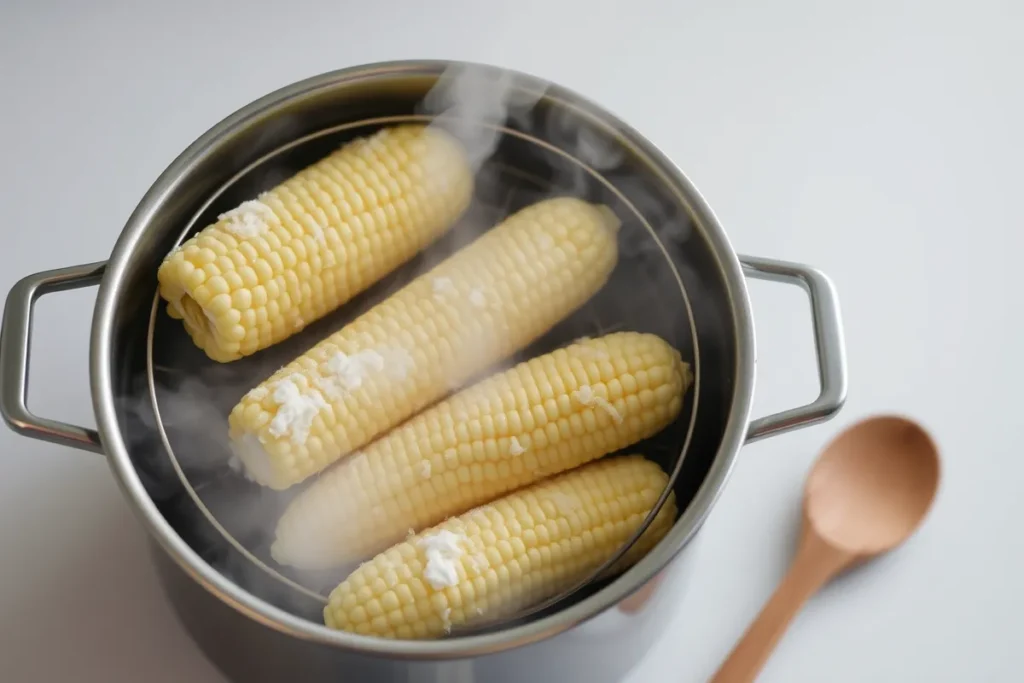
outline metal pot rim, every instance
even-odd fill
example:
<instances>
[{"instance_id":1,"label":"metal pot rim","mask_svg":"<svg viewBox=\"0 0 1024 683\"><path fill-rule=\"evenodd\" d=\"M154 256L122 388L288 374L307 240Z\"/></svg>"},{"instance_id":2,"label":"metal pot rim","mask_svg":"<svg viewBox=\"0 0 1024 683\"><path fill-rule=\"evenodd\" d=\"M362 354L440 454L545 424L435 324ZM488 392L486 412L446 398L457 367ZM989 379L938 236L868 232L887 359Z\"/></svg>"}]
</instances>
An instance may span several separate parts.
<instances>
[{"instance_id":1,"label":"metal pot rim","mask_svg":"<svg viewBox=\"0 0 1024 683\"><path fill-rule=\"evenodd\" d=\"M656 147L624 122L580 95L527 74L504 69L540 89L546 87L558 90L589 114L617 128L625 138L650 160L652 168L692 211L720 263L737 337L735 364L736 383L723 437L710 469L692 501L662 543L609 586L566 609L534 621L497 632L437 641L409 641L387 640L337 631L292 615L241 589L210 566L179 537L148 495L132 463L120 430L115 407L110 356L113 316L124 293L124 274L139 240L168 193L203 160L204 154L220 139L254 119L309 93L365 79L398 74L437 74L459 62L420 60L382 62L332 71L288 85L249 104L218 123L184 150L151 186L127 222L113 250L97 296L92 325L90 360L92 395L98 431L111 468L121 488L149 532L185 573L228 605L264 625L303 640L378 656L427 659L465 658L504 651L554 636L612 607L657 575L688 543L705 520L730 475L738 452L746 439L755 380L755 342L749 298L741 264L717 218L689 179Z\"/></svg>"}]
</instances>

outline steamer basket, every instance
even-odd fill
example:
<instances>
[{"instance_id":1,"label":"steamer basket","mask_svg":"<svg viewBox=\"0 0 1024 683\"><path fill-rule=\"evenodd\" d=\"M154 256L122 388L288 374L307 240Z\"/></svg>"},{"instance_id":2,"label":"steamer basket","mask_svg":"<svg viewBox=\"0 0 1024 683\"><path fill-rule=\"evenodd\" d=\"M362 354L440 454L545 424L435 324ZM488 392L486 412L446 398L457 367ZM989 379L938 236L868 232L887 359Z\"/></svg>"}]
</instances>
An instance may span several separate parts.
<instances>
[{"instance_id":1,"label":"steamer basket","mask_svg":"<svg viewBox=\"0 0 1024 683\"><path fill-rule=\"evenodd\" d=\"M261 157L215 191L180 234L179 242L215 220L216 216L267 189L351 139L364 136L384 126L417 120L445 127L468 143L484 138L498 143L476 173L475 198L469 210L448 235L353 301L284 342L248 358L223 365L210 360L190 341L180 322L169 317L159 296L154 298L146 342L145 382L146 400L125 397L139 419L160 436L159 443L142 449L152 455L143 461L155 499L188 517L192 509L200 514L184 524L187 534L210 563L247 590L307 618L319 620L329 592L353 567L331 572L300 572L277 565L268 552L274 526L284 506L304 485L278 493L251 483L228 467L230 452L226 437L227 414L242 395L276 370L520 208L550 196L566 194L609 205L623 221L619 234L620 259L607 285L588 302L529 347L484 374L560 347L578 338L622 330L656 333L678 349L694 370L695 382L689 389L680 419L657 435L622 452L639 452L658 462L670 476L669 485L645 523L617 553L571 591L577 599L600 586L592 581L625 552L654 518L677 480L691 432L700 384L700 367L688 297L665 245L681 242L690 228L684 217L655 216L656 224L601 171L580 158L588 153L613 166L625 153L594 137L562 141L562 148L537 135L560 125L537 112L511 112L518 126L432 115L393 115L340 124L290 142ZM566 594L536 607L552 608ZM688 489L680 482L680 504Z\"/></svg>"}]
</instances>

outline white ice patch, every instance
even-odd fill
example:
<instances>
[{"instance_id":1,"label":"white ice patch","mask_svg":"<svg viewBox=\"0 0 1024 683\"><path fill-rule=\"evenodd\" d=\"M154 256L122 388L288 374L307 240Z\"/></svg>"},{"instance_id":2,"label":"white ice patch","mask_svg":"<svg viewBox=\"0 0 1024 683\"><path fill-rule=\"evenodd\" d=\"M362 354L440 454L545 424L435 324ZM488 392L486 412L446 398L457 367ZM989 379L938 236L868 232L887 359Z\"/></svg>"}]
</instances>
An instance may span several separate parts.
<instances>
[{"instance_id":1,"label":"white ice patch","mask_svg":"<svg viewBox=\"0 0 1024 683\"><path fill-rule=\"evenodd\" d=\"M472 305L477 308L484 308L487 304L486 298L482 290L478 288L474 288L468 295L469 300Z\"/></svg>"},{"instance_id":2,"label":"white ice patch","mask_svg":"<svg viewBox=\"0 0 1024 683\"><path fill-rule=\"evenodd\" d=\"M616 423L623 423L623 418L616 408L604 398L597 396L589 385L583 385L576 391L572 393L580 403L586 406L596 406L609 414Z\"/></svg>"},{"instance_id":3,"label":"white ice patch","mask_svg":"<svg viewBox=\"0 0 1024 683\"><path fill-rule=\"evenodd\" d=\"M305 442L314 418L320 410L328 406L319 391L313 390L303 393L300 387L301 375L296 374L276 383L272 396L273 400L278 404L278 411L269 426L269 434L278 437L289 434L293 443L300 444Z\"/></svg>"},{"instance_id":4,"label":"white ice patch","mask_svg":"<svg viewBox=\"0 0 1024 683\"><path fill-rule=\"evenodd\" d=\"M457 568L458 559L463 553L460 543L466 538L447 530L442 530L435 534L421 539L418 545L424 550L427 560L424 572L424 577L436 591L455 585L459 582Z\"/></svg>"},{"instance_id":5,"label":"white ice patch","mask_svg":"<svg viewBox=\"0 0 1024 683\"><path fill-rule=\"evenodd\" d=\"M360 387L370 371L382 371L385 367L385 359L381 354L373 350L364 350L350 356L340 351L336 353L324 364L323 371L326 376L319 379L318 384L331 399L338 398L345 392L356 390Z\"/></svg>"},{"instance_id":6,"label":"white ice patch","mask_svg":"<svg viewBox=\"0 0 1024 683\"><path fill-rule=\"evenodd\" d=\"M613 420L617 424L621 424L624 419L617 409L609 402L602 398L598 397L594 400L596 400L598 407L606 412Z\"/></svg>"},{"instance_id":7,"label":"white ice patch","mask_svg":"<svg viewBox=\"0 0 1024 683\"><path fill-rule=\"evenodd\" d=\"M588 406L592 405L594 400L594 394L592 388L588 385L583 385L573 394L581 404Z\"/></svg>"},{"instance_id":8,"label":"white ice patch","mask_svg":"<svg viewBox=\"0 0 1024 683\"><path fill-rule=\"evenodd\" d=\"M434 296L435 298L440 300L446 295L454 293L456 289L451 279L446 277L435 277L432 281L432 285Z\"/></svg>"},{"instance_id":9,"label":"white ice patch","mask_svg":"<svg viewBox=\"0 0 1024 683\"><path fill-rule=\"evenodd\" d=\"M277 223L278 219L270 207L258 200L250 200L244 202L237 207L217 217L219 221L228 221L224 228L233 234L244 239L260 235L268 231L271 223Z\"/></svg>"}]
</instances>

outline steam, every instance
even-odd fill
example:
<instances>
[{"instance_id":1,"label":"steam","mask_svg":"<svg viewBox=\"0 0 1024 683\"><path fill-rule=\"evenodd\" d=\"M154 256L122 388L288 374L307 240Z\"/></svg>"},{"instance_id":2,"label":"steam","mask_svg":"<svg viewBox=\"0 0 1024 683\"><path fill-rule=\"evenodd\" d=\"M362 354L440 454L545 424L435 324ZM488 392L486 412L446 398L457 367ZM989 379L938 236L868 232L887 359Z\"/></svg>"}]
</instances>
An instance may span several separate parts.
<instances>
[{"instance_id":1,"label":"steam","mask_svg":"<svg viewBox=\"0 0 1024 683\"><path fill-rule=\"evenodd\" d=\"M464 147L472 169L477 172L494 153L501 136L500 125L528 114L543 95L543 91L531 91L517 85L517 77L509 72L460 64L449 67L427 94L418 108L418 113L434 116L433 124L441 127L459 140Z\"/></svg>"},{"instance_id":2,"label":"steam","mask_svg":"<svg viewBox=\"0 0 1024 683\"><path fill-rule=\"evenodd\" d=\"M665 264L661 250L615 196L594 179L594 172L609 179L652 224L660 239L677 250L691 237L689 218L667 207L650 188L650 180L637 174L626 150L606 131L581 123L578 112L545 101L550 86L541 87L505 71L459 64L448 69L415 110L462 142L476 177L476 201L446 243L415 260L389 281L391 287L413 279L524 205L555 195L571 195L612 205L625 224L619 235L620 262L610 282L587 306L555 329L549 337L504 364L546 351L584 335L597 336L623 327L660 333L680 349L689 342L674 329L682 312L675 278ZM276 523L289 500L306 486L301 484L284 492L271 491L248 481L229 466L228 413L240 398L283 365L344 324L330 316L287 341L260 354L225 365L211 364L197 352L177 321L158 320L155 377L158 414L181 471L208 514L201 513L184 486L158 435L159 422L150 402L148 385L142 376L121 399L122 412L130 423L129 446L148 490L189 543L215 567L241 587L284 608L319 621L320 602L282 582L272 571L324 595L346 575L349 568L327 573L300 572L276 565L270 554ZM542 140L563 153L552 152L504 133L507 128ZM467 300L468 314L489 304L483 292L473 291ZM263 186L283 180L281 168L260 169ZM349 319L369 305L363 296L340 314ZM225 541L223 529L247 550L242 554ZM479 378L452 378L452 390ZM529 177L518 177L516 167L532 167ZM444 296L444 283L438 283L437 296ZM266 572L247 552L272 570ZM491 334L479 344L494 343Z\"/></svg>"}]
</instances>

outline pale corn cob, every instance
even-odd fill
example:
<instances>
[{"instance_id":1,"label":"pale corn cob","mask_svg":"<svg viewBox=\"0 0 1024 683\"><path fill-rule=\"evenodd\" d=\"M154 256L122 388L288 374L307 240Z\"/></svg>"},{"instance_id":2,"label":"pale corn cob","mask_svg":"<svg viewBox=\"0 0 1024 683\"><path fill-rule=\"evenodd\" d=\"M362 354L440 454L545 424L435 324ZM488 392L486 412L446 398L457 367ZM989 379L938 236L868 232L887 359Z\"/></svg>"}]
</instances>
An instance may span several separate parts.
<instances>
[{"instance_id":1,"label":"pale corn cob","mask_svg":"<svg viewBox=\"0 0 1024 683\"><path fill-rule=\"evenodd\" d=\"M474 179L464 150L454 138L436 128L403 124L351 142L272 189L226 213L167 256L158 271L159 289L171 317L181 319L193 342L215 361L230 362L282 341L332 311L400 266L452 227L470 202Z\"/></svg>"},{"instance_id":2,"label":"pale corn cob","mask_svg":"<svg viewBox=\"0 0 1024 683\"><path fill-rule=\"evenodd\" d=\"M363 446L500 360L527 346L588 300L605 283L617 260L616 232L620 224L611 210L572 198L549 199L519 211L286 366L242 398L229 415L230 435L235 453L248 477L271 488L283 489L325 469L340 458Z\"/></svg>"},{"instance_id":3,"label":"pale corn cob","mask_svg":"<svg viewBox=\"0 0 1024 683\"><path fill-rule=\"evenodd\" d=\"M589 576L618 551L643 522L664 490L669 478L656 464L636 454L598 461L518 491L441 524L396 545L359 567L332 591L324 611L325 624L331 628L387 638L426 639L441 637L453 627L506 617L556 595ZM643 557L669 531L676 517L676 501L672 492L646 532L606 575L623 571Z\"/></svg>"},{"instance_id":4,"label":"pale corn cob","mask_svg":"<svg viewBox=\"0 0 1024 683\"><path fill-rule=\"evenodd\" d=\"M677 417L693 374L678 352L658 336L624 331L595 339L586 339L525 362L482 381L430 407L323 474L289 504L278 525L272 552L277 562L307 569L330 568L377 553L405 536L408 529L419 530L545 477L573 468L629 446L659 432Z\"/></svg>"}]
</instances>

